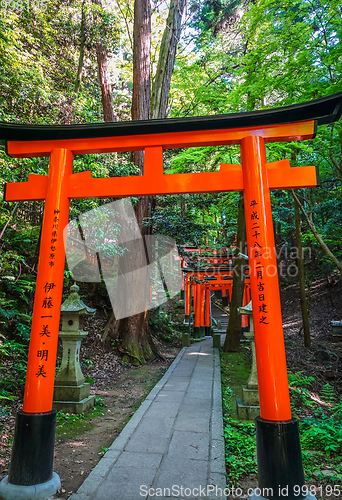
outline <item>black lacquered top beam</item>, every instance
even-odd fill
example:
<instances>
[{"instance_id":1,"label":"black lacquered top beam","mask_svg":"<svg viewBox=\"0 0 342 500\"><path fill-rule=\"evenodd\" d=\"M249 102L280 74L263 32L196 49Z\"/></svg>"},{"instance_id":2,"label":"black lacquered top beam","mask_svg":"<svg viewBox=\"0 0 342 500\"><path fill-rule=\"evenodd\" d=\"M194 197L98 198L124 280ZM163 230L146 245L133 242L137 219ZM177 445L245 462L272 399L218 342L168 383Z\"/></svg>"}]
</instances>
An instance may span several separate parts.
<instances>
[{"instance_id":1,"label":"black lacquered top beam","mask_svg":"<svg viewBox=\"0 0 342 500\"><path fill-rule=\"evenodd\" d=\"M260 127L264 126L315 120L318 125L336 122L342 114L342 91L325 97L292 105L264 110L212 116L189 117L140 121L132 121L67 125L37 125L17 124L0 122L0 142L11 141L26 141L72 139L82 139L104 137L154 134L161 133L244 128Z\"/></svg>"}]
</instances>

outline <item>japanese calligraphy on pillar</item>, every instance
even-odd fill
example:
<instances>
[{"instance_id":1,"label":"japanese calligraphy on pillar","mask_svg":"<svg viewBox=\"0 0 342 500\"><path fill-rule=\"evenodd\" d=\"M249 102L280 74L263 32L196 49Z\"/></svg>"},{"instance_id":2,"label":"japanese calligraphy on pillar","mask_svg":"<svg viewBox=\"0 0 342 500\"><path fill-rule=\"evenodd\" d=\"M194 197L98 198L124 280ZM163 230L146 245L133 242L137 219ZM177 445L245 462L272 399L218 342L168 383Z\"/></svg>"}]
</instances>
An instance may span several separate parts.
<instances>
[{"instance_id":1,"label":"japanese calligraphy on pillar","mask_svg":"<svg viewBox=\"0 0 342 500\"><path fill-rule=\"evenodd\" d=\"M38 367L35 375L38 379L40 377L45 378L48 376L45 368L45 363L48 362L49 356L49 343L51 335L51 330L50 323L55 312L59 312L54 310L54 290L56 286L54 282L46 281L42 290L43 294L42 295L41 309L42 313L40 317L42 321L39 333L41 340L41 348L37 349L37 353L36 355L38 362ZM53 223L51 229L50 251L48 263L51 268L55 265L56 251L56 246L58 235L59 213L61 212L57 209L54 209Z\"/></svg>"},{"instance_id":2,"label":"japanese calligraphy on pillar","mask_svg":"<svg viewBox=\"0 0 342 500\"><path fill-rule=\"evenodd\" d=\"M250 205L252 209L250 216L252 231L252 237L253 241L252 248L252 257L256 259L254 267L257 281L257 287L259 292L257 305L258 319L260 324L269 324L267 320L268 311L268 307L265 301L265 296L264 291L265 283L263 282L265 270L262 262L262 258L266 249L260 244L261 240L260 236L261 236L259 223L258 204L255 200L252 200Z\"/></svg>"}]
</instances>

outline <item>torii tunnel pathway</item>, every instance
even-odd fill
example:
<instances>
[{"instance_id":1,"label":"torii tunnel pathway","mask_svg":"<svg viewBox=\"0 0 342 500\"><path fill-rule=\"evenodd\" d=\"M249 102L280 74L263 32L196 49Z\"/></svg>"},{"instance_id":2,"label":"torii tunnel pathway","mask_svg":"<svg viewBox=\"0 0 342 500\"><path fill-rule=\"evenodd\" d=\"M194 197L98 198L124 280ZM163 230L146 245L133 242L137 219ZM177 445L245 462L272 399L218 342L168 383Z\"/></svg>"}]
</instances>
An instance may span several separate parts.
<instances>
[{"instance_id":1,"label":"torii tunnel pathway","mask_svg":"<svg viewBox=\"0 0 342 500\"><path fill-rule=\"evenodd\" d=\"M220 364L218 350L212 347L211 337L182 350L163 377L157 384L77 492L68 500L132 500L157 498L218 499L225 498L223 493L226 483L224 456L225 456L223 432Z\"/></svg>"},{"instance_id":2,"label":"torii tunnel pathway","mask_svg":"<svg viewBox=\"0 0 342 500\"><path fill-rule=\"evenodd\" d=\"M217 305L213 302L212 301L211 308L211 314L212 318L214 318L216 322L220 322L221 326L219 330L221 334L224 334L225 334L227 329L229 316L228 317L228 313L225 313L222 308L217 307ZM221 336L221 340L222 339L222 335Z\"/></svg>"}]
</instances>

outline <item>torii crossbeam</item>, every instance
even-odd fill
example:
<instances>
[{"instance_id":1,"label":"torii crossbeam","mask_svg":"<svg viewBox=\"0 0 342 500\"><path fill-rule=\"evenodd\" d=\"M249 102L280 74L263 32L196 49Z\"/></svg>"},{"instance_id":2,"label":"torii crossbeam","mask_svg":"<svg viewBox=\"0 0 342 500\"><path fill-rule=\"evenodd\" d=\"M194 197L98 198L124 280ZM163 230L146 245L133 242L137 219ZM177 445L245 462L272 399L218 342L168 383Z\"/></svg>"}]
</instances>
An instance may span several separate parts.
<instances>
[{"instance_id":1,"label":"torii crossbeam","mask_svg":"<svg viewBox=\"0 0 342 500\"><path fill-rule=\"evenodd\" d=\"M69 202L71 198L139 196L165 194L233 191L244 190L246 223L259 385L261 417L257 422L259 473L260 487L270 487L269 482L284 485L284 469L294 471L294 463L298 471L291 480L293 485L304 484L299 445L298 430L289 436L288 429L298 426L291 416L273 229L269 189L313 187L317 184L315 166L291 168L288 160L271 163L266 162L265 142L306 140L314 137L316 125L336 121L341 115L342 93L296 105L262 111L217 116L70 126L31 126L0 123L0 138L6 142L6 152L13 157L51 157L48 176L30 175L27 182L6 184L5 201L45 200L45 204L24 400L23 412L18 413L9 477L0 484L0 493L5 499L4 485L36 485L51 481L55 414L52 405L65 255L63 232L69 218ZM222 165L217 172L165 174L163 168L163 150L199 146L216 146L230 144L241 145L241 165ZM72 173L73 155L130 151L145 150L144 172L142 176L99 178L93 179L90 172ZM281 448L272 455L263 451L263 447L270 445L270 433L281 437ZM285 452L294 441L296 450L291 461ZM36 449L34 458L23 453L23 438L26 450ZM44 430L46 443L37 443L37 437ZM271 477L263 472L272 469Z\"/></svg>"}]
</instances>

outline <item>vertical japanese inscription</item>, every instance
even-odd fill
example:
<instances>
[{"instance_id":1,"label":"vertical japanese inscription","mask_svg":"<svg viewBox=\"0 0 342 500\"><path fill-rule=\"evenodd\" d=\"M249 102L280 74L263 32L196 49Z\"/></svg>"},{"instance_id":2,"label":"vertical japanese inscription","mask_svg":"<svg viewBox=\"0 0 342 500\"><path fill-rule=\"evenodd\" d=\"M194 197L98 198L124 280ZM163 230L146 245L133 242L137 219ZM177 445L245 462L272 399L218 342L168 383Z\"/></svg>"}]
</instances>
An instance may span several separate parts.
<instances>
[{"instance_id":1,"label":"vertical japanese inscription","mask_svg":"<svg viewBox=\"0 0 342 500\"><path fill-rule=\"evenodd\" d=\"M258 209L257 207L258 203L253 199L250 204L251 210L250 217L252 232L253 243L252 252L253 260L256 259L254 266L257 282L258 292L259 290L257 307L258 319L259 323L267 325L269 324L267 316L269 311L265 299L264 288L265 284L263 281L265 270L262 261L263 256L266 249L259 243L261 234L258 230L260 230Z\"/></svg>"},{"instance_id":2,"label":"vertical japanese inscription","mask_svg":"<svg viewBox=\"0 0 342 500\"><path fill-rule=\"evenodd\" d=\"M44 362L48 362L49 352L49 340L51 335L50 326L50 321L52 321L55 312L54 309L54 290L56 287L56 283L47 281L43 287L43 297L41 305L41 309L45 314L40 315L42 320L43 320L39 334L42 341L42 347L36 351L36 355L38 368L35 374L37 378L41 377L46 379L47 373L44 367ZM48 263L50 267L54 267L56 255L55 253L56 249L56 244L58 240L58 227L60 210L54 208L54 214L51 235L49 260Z\"/></svg>"}]
</instances>

